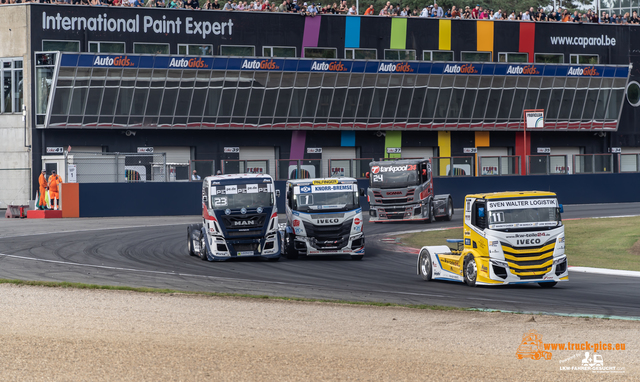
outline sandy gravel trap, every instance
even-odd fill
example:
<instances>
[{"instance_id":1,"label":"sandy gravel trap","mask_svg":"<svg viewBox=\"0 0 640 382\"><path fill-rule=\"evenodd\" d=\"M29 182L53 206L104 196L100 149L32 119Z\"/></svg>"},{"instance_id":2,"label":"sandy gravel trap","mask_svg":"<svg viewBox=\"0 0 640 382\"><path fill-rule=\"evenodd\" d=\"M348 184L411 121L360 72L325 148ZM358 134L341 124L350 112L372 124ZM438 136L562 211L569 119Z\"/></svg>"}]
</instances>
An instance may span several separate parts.
<instances>
[{"instance_id":1,"label":"sandy gravel trap","mask_svg":"<svg viewBox=\"0 0 640 382\"><path fill-rule=\"evenodd\" d=\"M0 353L0 380L107 381L218 381L309 381L313 380L400 381L531 381L640 380L639 344L640 322L583 318L458 311L441 311L252 299L19 286L0 284ZM544 343L625 343L625 350L590 352L584 365L585 350L553 350L551 359L517 359L516 354L525 334L535 329Z\"/></svg>"}]
</instances>

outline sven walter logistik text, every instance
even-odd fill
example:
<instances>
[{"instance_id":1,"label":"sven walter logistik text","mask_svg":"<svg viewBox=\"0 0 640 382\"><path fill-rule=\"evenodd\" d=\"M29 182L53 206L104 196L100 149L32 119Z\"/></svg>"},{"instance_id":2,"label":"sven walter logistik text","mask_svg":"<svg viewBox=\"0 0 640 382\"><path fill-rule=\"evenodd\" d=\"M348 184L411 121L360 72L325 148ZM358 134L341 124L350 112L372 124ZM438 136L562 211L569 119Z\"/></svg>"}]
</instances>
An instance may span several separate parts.
<instances>
[{"instance_id":1,"label":"sven walter logistik text","mask_svg":"<svg viewBox=\"0 0 640 382\"><path fill-rule=\"evenodd\" d=\"M225 22L196 21L191 17L185 17L183 22L181 17L176 17L168 20L165 14L160 18L155 18L151 16L144 16L141 21L140 15L130 18L114 18L108 17L107 13L100 14L96 17L76 17L62 16L59 12L55 16L42 12L43 30L83 31L83 30L107 32L128 32L137 33L176 34L201 35L204 40L209 34L218 35L232 35L234 23L231 19Z\"/></svg>"}]
</instances>

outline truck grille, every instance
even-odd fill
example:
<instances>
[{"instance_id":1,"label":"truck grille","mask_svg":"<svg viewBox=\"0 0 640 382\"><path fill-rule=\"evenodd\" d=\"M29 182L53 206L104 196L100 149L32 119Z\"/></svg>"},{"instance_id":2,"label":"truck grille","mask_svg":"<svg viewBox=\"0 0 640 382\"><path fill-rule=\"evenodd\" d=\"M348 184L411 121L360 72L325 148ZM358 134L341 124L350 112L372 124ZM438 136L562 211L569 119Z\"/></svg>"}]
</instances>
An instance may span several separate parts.
<instances>
[{"instance_id":1,"label":"truck grille","mask_svg":"<svg viewBox=\"0 0 640 382\"><path fill-rule=\"evenodd\" d=\"M303 222L307 237L314 238L315 240L314 246L319 249L338 248L342 248L347 245L351 229L353 219L349 219L341 224L335 225L329 225L315 226L308 222Z\"/></svg>"},{"instance_id":2,"label":"truck grille","mask_svg":"<svg viewBox=\"0 0 640 382\"><path fill-rule=\"evenodd\" d=\"M264 224L265 220L265 214L247 214L245 215L224 215L221 220L227 229L257 228L262 228Z\"/></svg>"},{"instance_id":3,"label":"truck grille","mask_svg":"<svg viewBox=\"0 0 640 382\"><path fill-rule=\"evenodd\" d=\"M226 236L231 238L238 237L244 237L242 238L249 237L262 237L262 230L252 230L248 231L228 231Z\"/></svg>"},{"instance_id":4,"label":"truck grille","mask_svg":"<svg viewBox=\"0 0 640 382\"><path fill-rule=\"evenodd\" d=\"M233 247L236 252L241 251L256 251L258 247L258 243L241 243L237 244L233 244Z\"/></svg>"},{"instance_id":5,"label":"truck grille","mask_svg":"<svg viewBox=\"0 0 640 382\"><path fill-rule=\"evenodd\" d=\"M515 248L502 242L502 247L505 258L509 265L511 273L517 276L523 280L540 278L545 274L549 272L553 263L553 254L555 246L555 238L540 246L521 247Z\"/></svg>"},{"instance_id":6,"label":"truck grille","mask_svg":"<svg viewBox=\"0 0 640 382\"><path fill-rule=\"evenodd\" d=\"M413 201L413 198L415 193L415 189L408 189L405 196L393 197L395 196L382 196L382 192L378 191L373 191L375 202L379 204L405 204Z\"/></svg>"}]
</instances>

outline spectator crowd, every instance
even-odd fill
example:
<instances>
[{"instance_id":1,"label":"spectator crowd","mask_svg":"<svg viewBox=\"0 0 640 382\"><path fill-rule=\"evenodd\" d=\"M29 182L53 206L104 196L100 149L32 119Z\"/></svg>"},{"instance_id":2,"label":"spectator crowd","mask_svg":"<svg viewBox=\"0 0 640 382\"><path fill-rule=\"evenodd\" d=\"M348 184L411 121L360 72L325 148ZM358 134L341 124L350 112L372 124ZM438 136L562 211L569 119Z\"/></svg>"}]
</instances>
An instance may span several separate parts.
<instances>
[{"instance_id":1,"label":"spectator crowd","mask_svg":"<svg viewBox=\"0 0 640 382\"><path fill-rule=\"evenodd\" d=\"M353 4L350 8L345 0L324 5L310 1L284 0L280 3L276 0L258 0L254 1L228 0L179 0L0 0L0 4L31 3L75 4L95 6L152 7L183 9L196 9L235 11L248 11L298 13L303 15L312 16L319 14L337 14L373 16L439 18L459 19L506 20L560 22L597 23L604 24L640 24L640 19L635 10L631 16L628 12L624 14L612 14L602 11L600 15L590 9L583 13L577 10L572 11L562 8L546 13L544 9L531 7L523 12L496 10L485 8L479 4L472 8L467 5L464 9L454 6L445 10L436 3L428 5L421 9L416 8L412 9L408 6L394 5L389 1L380 10L376 10L373 4L369 5L363 12L359 12Z\"/></svg>"}]
</instances>

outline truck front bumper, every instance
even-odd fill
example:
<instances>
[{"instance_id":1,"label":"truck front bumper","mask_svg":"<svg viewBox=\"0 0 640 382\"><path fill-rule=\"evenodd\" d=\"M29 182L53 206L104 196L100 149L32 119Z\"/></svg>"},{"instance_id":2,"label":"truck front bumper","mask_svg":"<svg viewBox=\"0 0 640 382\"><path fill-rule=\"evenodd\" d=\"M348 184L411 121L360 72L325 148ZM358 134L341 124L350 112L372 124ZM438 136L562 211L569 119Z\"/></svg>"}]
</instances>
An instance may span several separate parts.
<instances>
[{"instance_id":1,"label":"truck front bumper","mask_svg":"<svg viewBox=\"0 0 640 382\"><path fill-rule=\"evenodd\" d=\"M516 275L509 266L506 261L486 258L476 259L478 268L478 275L477 284L482 285L522 284L527 283L536 283L553 282L568 281L568 265L566 256L562 256L554 259L552 265L546 273L537 275Z\"/></svg>"},{"instance_id":2,"label":"truck front bumper","mask_svg":"<svg viewBox=\"0 0 640 382\"><path fill-rule=\"evenodd\" d=\"M364 236L361 232L360 234L351 235L348 240L345 246L340 248L323 245L319 245L314 238L310 238L302 236L296 236L294 240L294 248L299 254L304 255L364 255L365 249L365 240Z\"/></svg>"},{"instance_id":3,"label":"truck front bumper","mask_svg":"<svg viewBox=\"0 0 640 382\"><path fill-rule=\"evenodd\" d=\"M248 239L238 239L228 240L219 236L211 236L207 242L208 258L211 261L223 261L232 258L258 257L267 258L276 258L281 256L281 246L280 233L276 232L268 235L264 238Z\"/></svg>"},{"instance_id":4,"label":"truck front bumper","mask_svg":"<svg viewBox=\"0 0 640 382\"><path fill-rule=\"evenodd\" d=\"M423 221L428 219L428 215L423 215L428 211L424 211L422 204L408 204L410 205L394 206L379 206L381 205L370 206L369 215L369 222L406 221Z\"/></svg>"}]
</instances>

